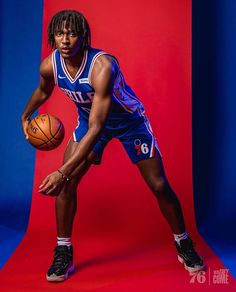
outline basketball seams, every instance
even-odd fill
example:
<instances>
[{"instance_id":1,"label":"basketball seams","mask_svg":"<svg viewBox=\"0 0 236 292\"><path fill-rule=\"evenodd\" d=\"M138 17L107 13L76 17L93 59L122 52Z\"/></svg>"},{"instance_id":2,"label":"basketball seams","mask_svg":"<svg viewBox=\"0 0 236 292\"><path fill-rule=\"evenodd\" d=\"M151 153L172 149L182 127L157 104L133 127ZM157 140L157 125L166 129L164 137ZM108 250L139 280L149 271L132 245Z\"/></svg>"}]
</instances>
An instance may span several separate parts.
<instances>
[{"instance_id":1,"label":"basketball seams","mask_svg":"<svg viewBox=\"0 0 236 292\"><path fill-rule=\"evenodd\" d=\"M59 146L63 140L64 136L64 126L62 122L57 117L47 114L42 114L32 119L28 127L29 142L36 148L39 150L52 150ZM55 131L54 135L53 131Z\"/></svg>"},{"instance_id":2,"label":"basketball seams","mask_svg":"<svg viewBox=\"0 0 236 292\"><path fill-rule=\"evenodd\" d=\"M56 140L62 140L64 136L64 134L62 138L59 138L61 139L55 137L58 133L63 128L63 124L59 121L60 125L55 134L52 133L52 129L51 126L52 126L51 122L50 115L47 114L49 122L49 126L51 137L55 139ZM58 120L55 116L54 118L56 118Z\"/></svg>"},{"instance_id":3,"label":"basketball seams","mask_svg":"<svg viewBox=\"0 0 236 292\"><path fill-rule=\"evenodd\" d=\"M44 143L37 145L34 146L37 148L38 148L44 145L45 143L48 147L48 143L50 142L54 145L56 144L53 144L53 142L51 140L56 138L47 139L49 140L46 141L40 138L34 136L29 133L27 134L32 137L34 139L36 139L41 141Z\"/></svg>"},{"instance_id":4,"label":"basketball seams","mask_svg":"<svg viewBox=\"0 0 236 292\"><path fill-rule=\"evenodd\" d=\"M48 136L46 135L37 122L35 118L33 119L35 123L39 129L48 140L49 140Z\"/></svg>"},{"instance_id":5,"label":"basketball seams","mask_svg":"<svg viewBox=\"0 0 236 292\"><path fill-rule=\"evenodd\" d=\"M63 123L62 125L62 123L60 123L60 126L57 131L54 135L52 135L55 140L62 140L64 136L64 134L63 135L61 138L56 138L56 136L61 130L62 128L64 133Z\"/></svg>"},{"instance_id":6,"label":"basketball seams","mask_svg":"<svg viewBox=\"0 0 236 292\"><path fill-rule=\"evenodd\" d=\"M53 136L52 132L51 129L52 131L51 127L51 123L50 116L47 114L48 119L49 123L49 129L51 136Z\"/></svg>"},{"instance_id":7,"label":"basketball seams","mask_svg":"<svg viewBox=\"0 0 236 292\"><path fill-rule=\"evenodd\" d=\"M44 132L36 121L34 117L34 119L35 123L39 129L44 135L47 139L48 140L44 142L48 145L48 142L51 142L53 146L58 146L51 141L53 139L51 138L55 138L53 137L49 138ZM49 123L50 123L50 119L49 118ZM48 118L50 117L48 116L47 114Z\"/></svg>"},{"instance_id":8,"label":"basketball seams","mask_svg":"<svg viewBox=\"0 0 236 292\"><path fill-rule=\"evenodd\" d=\"M42 146L46 144L48 147L47 142L46 140L46 142L42 139L34 136L29 133L27 134L34 139L42 141L44 143L42 143L38 145L34 145L35 148L43 150L44 149L41 149Z\"/></svg>"},{"instance_id":9,"label":"basketball seams","mask_svg":"<svg viewBox=\"0 0 236 292\"><path fill-rule=\"evenodd\" d=\"M32 135L29 133L28 134L28 135L35 139L43 141L45 144L45 140L44 140L41 138L36 137Z\"/></svg>"}]
</instances>

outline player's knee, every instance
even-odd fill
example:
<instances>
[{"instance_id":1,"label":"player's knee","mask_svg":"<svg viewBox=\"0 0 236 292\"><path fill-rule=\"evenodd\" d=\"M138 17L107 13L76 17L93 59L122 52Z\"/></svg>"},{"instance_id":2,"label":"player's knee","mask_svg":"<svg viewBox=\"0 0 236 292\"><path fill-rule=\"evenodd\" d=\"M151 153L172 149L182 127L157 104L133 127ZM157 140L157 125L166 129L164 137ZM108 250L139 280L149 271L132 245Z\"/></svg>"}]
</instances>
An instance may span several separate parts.
<instances>
[{"instance_id":1,"label":"player's knee","mask_svg":"<svg viewBox=\"0 0 236 292\"><path fill-rule=\"evenodd\" d=\"M159 178L154 180L151 184L151 188L154 193L154 194L158 195L167 193L168 189L168 183L166 179L164 178L166 177L159 177Z\"/></svg>"},{"instance_id":2,"label":"player's knee","mask_svg":"<svg viewBox=\"0 0 236 292\"><path fill-rule=\"evenodd\" d=\"M58 194L58 198L63 201L68 201L72 200L73 197L76 196L76 192L75 191L71 192L68 192L62 191Z\"/></svg>"},{"instance_id":3,"label":"player's knee","mask_svg":"<svg viewBox=\"0 0 236 292\"><path fill-rule=\"evenodd\" d=\"M71 184L70 183L66 185L65 185L60 192L59 191L58 197L63 200L72 200L70 199L74 196L76 196L77 192L77 185L73 184L75 183Z\"/></svg>"}]
</instances>

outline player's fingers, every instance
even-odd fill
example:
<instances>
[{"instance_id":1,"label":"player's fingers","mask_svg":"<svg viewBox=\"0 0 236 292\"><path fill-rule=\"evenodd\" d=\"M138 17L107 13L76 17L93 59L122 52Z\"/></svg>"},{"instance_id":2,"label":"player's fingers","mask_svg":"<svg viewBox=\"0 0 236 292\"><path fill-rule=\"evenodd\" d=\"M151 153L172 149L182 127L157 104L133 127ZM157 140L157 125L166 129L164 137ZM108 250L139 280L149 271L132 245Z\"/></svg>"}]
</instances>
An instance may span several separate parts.
<instances>
[{"instance_id":1,"label":"player's fingers","mask_svg":"<svg viewBox=\"0 0 236 292\"><path fill-rule=\"evenodd\" d=\"M39 191L44 191L48 188L47 187L46 183L41 183L39 187Z\"/></svg>"},{"instance_id":2,"label":"player's fingers","mask_svg":"<svg viewBox=\"0 0 236 292\"><path fill-rule=\"evenodd\" d=\"M53 184L46 190L46 194L52 196L58 196L63 186L63 183L58 183L60 184Z\"/></svg>"},{"instance_id":3,"label":"player's fingers","mask_svg":"<svg viewBox=\"0 0 236 292\"><path fill-rule=\"evenodd\" d=\"M25 130L24 134L26 139L28 140L29 138L28 134Z\"/></svg>"},{"instance_id":4,"label":"player's fingers","mask_svg":"<svg viewBox=\"0 0 236 292\"><path fill-rule=\"evenodd\" d=\"M24 127L23 130L24 134L26 139L30 139L29 138L27 130L27 127Z\"/></svg>"},{"instance_id":5,"label":"player's fingers","mask_svg":"<svg viewBox=\"0 0 236 292\"><path fill-rule=\"evenodd\" d=\"M48 186L49 180L47 176L41 183L39 186L39 190L44 191L48 188Z\"/></svg>"},{"instance_id":6,"label":"player's fingers","mask_svg":"<svg viewBox=\"0 0 236 292\"><path fill-rule=\"evenodd\" d=\"M38 190L39 193L47 194L48 190L47 187L45 187Z\"/></svg>"},{"instance_id":7,"label":"player's fingers","mask_svg":"<svg viewBox=\"0 0 236 292\"><path fill-rule=\"evenodd\" d=\"M29 138L27 130L29 123L29 121L25 121L23 124L23 129L24 135L26 139L30 139Z\"/></svg>"},{"instance_id":8,"label":"player's fingers","mask_svg":"<svg viewBox=\"0 0 236 292\"><path fill-rule=\"evenodd\" d=\"M45 195L53 196L57 196L58 192L58 187L56 187L52 185L53 186L49 186L44 192Z\"/></svg>"},{"instance_id":9,"label":"player's fingers","mask_svg":"<svg viewBox=\"0 0 236 292\"><path fill-rule=\"evenodd\" d=\"M57 185L51 182L50 183L50 179L46 178L45 179L41 184L39 187L39 192L46 193L44 194L50 195L57 189Z\"/></svg>"},{"instance_id":10,"label":"player's fingers","mask_svg":"<svg viewBox=\"0 0 236 292\"><path fill-rule=\"evenodd\" d=\"M52 195L53 192L55 188L53 185L49 184L48 184L46 188L46 191L45 191L47 195Z\"/></svg>"},{"instance_id":11,"label":"player's fingers","mask_svg":"<svg viewBox=\"0 0 236 292\"><path fill-rule=\"evenodd\" d=\"M46 195L50 195L52 191L52 190L50 186L51 185L46 184L48 185L46 185L43 187L39 189L39 192Z\"/></svg>"}]
</instances>

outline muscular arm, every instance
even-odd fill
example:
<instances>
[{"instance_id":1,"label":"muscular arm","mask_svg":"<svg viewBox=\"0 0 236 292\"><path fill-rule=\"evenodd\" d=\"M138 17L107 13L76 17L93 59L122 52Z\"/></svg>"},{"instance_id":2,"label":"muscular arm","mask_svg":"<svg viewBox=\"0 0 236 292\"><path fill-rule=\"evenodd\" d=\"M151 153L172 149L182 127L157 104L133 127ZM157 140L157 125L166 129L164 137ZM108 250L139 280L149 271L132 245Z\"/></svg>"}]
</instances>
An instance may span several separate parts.
<instances>
[{"instance_id":1,"label":"muscular arm","mask_svg":"<svg viewBox=\"0 0 236 292\"><path fill-rule=\"evenodd\" d=\"M112 61L109 57L102 56L97 59L94 65L92 73L91 78L92 85L95 91L95 93L89 117L89 127L87 132L82 139L78 144L71 157L60 167L60 171L67 177L71 176L76 168L85 160L95 144L99 138L105 125L111 107L112 101L112 96L113 84L117 70ZM64 183L64 178L62 179L61 175L57 170L49 175L44 179L39 187L39 192L48 195L54 195L58 193Z\"/></svg>"},{"instance_id":2,"label":"muscular arm","mask_svg":"<svg viewBox=\"0 0 236 292\"><path fill-rule=\"evenodd\" d=\"M24 111L21 116L22 127L25 135L27 138L27 131L26 131L30 118L30 117L39 107L41 105L46 101L51 94L53 90L55 85L54 82L52 66L51 62L51 58L49 55L49 57L45 59L42 63L40 67L40 82L38 86L35 91L34 91L27 104Z\"/></svg>"},{"instance_id":3,"label":"muscular arm","mask_svg":"<svg viewBox=\"0 0 236 292\"><path fill-rule=\"evenodd\" d=\"M87 132L78 145L74 153L70 158L60 169L68 178L78 165L85 159L92 149L101 134L109 113L112 101L112 95L113 83L115 75L115 68L113 65L112 60L107 57L103 56L96 61L93 69L91 79L92 85L95 91L95 93L90 113L89 120L89 128Z\"/></svg>"}]
</instances>

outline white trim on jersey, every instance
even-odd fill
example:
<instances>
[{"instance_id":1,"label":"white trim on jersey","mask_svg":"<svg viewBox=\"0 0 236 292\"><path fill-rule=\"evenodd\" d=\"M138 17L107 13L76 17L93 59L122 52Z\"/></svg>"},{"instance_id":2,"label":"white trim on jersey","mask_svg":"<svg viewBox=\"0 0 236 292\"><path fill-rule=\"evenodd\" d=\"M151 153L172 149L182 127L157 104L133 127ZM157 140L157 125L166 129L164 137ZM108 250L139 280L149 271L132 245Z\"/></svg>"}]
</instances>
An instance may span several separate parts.
<instances>
[{"instance_id":1,"label":"white trim on jersey","mask_svg":"<svg viewBox=\"0 0 236 292\"><path fill-rule=\"evenodd\" d=\"M90 86L92 86L91 83L91 76L92 70L97 59L99 57L102 55L107 55L107 53L103 51L101 51L96 54L94 56L91 62L90 67L88 73L88 81Z\"/></svg>"},{"instance_id":2,"label":"white trim on jersey","mask_svg":"<svg viewBox=\"0 0 236 292\"><path fill-rule=\"evenodd\" d=\"M73 132L73 136L74 142L78 142L76 139L76 137L75 132L78 127L79 127L80 123L79 118L78 121L77 119L78 123L74 131Z\"/></svg>"},{"instance_id":3,"label":"white trim on jersey","mask_svg":"<svg viewBox=\"0 0 236 292\"><path fill-rule=\"evenodd\" d=\"M133 95L126 90L125 89L125 83L123 74L120 72L120 76L122 81L122 88L124 92L125 94L126 92L126 96L127 94L130 98L135 100L136 102L137 100L140 105L141 101L134 95Z\"/></svg>"},{"instance_id":4,"label":"white trim on jersey","mask_svg":"<svg viewBox=\"0 0 236 292\"><path fill-rule=\"evenodd\" d=\"M143 117L144 119L144 123L148 131L152 137L152 142L151 147L150 154L149 158L154 157L155 152L155 148L156 148L162 158L162 156L161 152L157 144L157 142L155 136L154 136L152 128L148 118L144 113L144 110L142 113L139 107L138 110L139 115Z\"/></svg>"},{"instance_id":5,"label":"white trim on jersey","mask_svg":"<svg viewBox=\"0 0 236 292\"><path fill-rule=\"evenodd\" d=\"M54 78L55 85L58 85L57 77L57 73L56 58L55 56L56 50L52 53L51 58L52 62L52 66L53 70Z\"/></svg>"},{"instance_id":6,"label":"white trim on jersey","mask_svg":"<svg viewBox=\"0 0 236 292\"><path fill-rule=\"evenodd\" d=\"M81 65L76 74L74 78L73 79L69 72L66 66L64 58L62 58L61 54L60 56L61 66L63 71L68 79L72 84L75 83L82 73L84 69L87 62L87 57L88 53L87 49L84 53L84 54Z\"/></svg>"},{"instance_id":7,"label":"white trim on jersey","mask_svg":"<svg viewBox=\"0 0 236 292\"><path fill-rule=\"evenodd\" d=\"M141 103L138 98L134 96L130 93L125 90L125 84L123 76L120 70L120 68L119 70L116 77L116 78L114 82L115 85L118 78L119 77L120 77L122 84L122 89L123 93L131 99L135 100L138 103L136 108L134 109L130 108L127 104L123 103L122 102L116 95L114 91L113 94L113 95L116 100L127 112L132 113L136 110L136 109ZM91 82L91 78L92 70L97 59L99 57L103 55L107 55L113 57L114 60L119 68L119 63L118 62L115 57L104 51L101 51L94 55L94 56L91 62L90 69L89 67L88 79L89 85L92 86Z\"/></svg>"},{"instance_id":8,"label":"white trim on jersey","mask_svg":"<svg viewBox=\"0 0 236 292\"><path fill-rule=\"evenodd\" d=\"M76 140L75 131L74 129L73 136L73 141L76 142L78 142Z\"/></svg>"},{"instance_id":9,"label":"white trim on jersey","mask_svg":"<svg viewBox=\"0 0 236 292\"><path fill-rule=\"evenodd\" d=\"M136 111L138 107L142 106L142 104L138 98L136 98L130 93L125 90L125 84L123 76L121 71L119 69L119 71L115 80L114 85L113 95L118 103L128 112L132 113ZM124 98L128 97L130 100L134 100L135 101L137 106L136 107L130 106L121 100L119 96L117 96L116 89L116 88L121 88L122 92L121 94L123 99ZM118 78L119 78L121 82L120 84ZM116 86L117 83L117 87Z\"/></svg>"}]
</instances>

